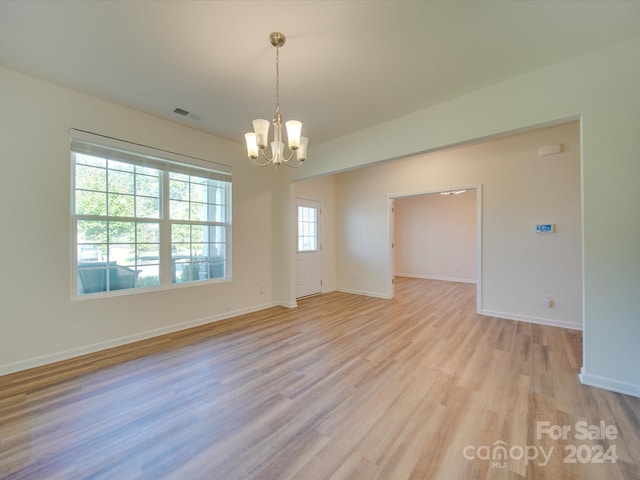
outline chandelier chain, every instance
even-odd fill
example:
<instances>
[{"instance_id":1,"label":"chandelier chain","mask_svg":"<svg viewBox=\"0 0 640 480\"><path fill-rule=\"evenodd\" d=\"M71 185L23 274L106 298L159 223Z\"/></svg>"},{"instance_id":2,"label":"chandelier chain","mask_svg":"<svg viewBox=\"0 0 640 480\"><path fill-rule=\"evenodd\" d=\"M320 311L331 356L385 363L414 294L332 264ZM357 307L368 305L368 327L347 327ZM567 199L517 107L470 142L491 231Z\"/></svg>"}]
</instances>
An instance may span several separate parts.
<instances>
[{"instance_id":1,"label":"chandelier chain","mask_svg":"<svg viewBox=\"0 0 640 480\"><path fill-rule=\"evenodd\" d=\"M276 45L276 113L279 113L279 47L280 46Z\"/></svg>"}]
</instances>

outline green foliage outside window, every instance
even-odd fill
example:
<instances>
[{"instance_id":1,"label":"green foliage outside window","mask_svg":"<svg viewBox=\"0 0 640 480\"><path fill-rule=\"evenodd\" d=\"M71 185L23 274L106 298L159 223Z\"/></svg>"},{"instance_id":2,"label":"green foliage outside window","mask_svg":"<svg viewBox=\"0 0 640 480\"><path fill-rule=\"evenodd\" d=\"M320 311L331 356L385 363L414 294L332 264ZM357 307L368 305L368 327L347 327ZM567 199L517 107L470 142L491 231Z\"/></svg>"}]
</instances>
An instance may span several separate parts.
<instances>
[{"instance_id":1,"label":"green foliage outside window","mask_svg":"<svg viewBox=\"0 0 640 480\"><path fill-rule=\"evenodd\" d=\"M116 148L101 145L80 138L75 147L72 136L72 149L75 177L74 200L79 294L123 288L135 288L161 285L160 275L171 275L171 284L227 277L227 262L228 224L230 173L214 172L185 165L164 162L157 156L148 157ZM83 290L81 283L92 278L99 279L103 287L92 285L89 292ZM172 272L161 273L161 259L165 254L170 256L163 265L171 265ZM163 247L163 230L170 244ZM114 155L125 160L113 159Z\"/></svg>"}]
</instances>

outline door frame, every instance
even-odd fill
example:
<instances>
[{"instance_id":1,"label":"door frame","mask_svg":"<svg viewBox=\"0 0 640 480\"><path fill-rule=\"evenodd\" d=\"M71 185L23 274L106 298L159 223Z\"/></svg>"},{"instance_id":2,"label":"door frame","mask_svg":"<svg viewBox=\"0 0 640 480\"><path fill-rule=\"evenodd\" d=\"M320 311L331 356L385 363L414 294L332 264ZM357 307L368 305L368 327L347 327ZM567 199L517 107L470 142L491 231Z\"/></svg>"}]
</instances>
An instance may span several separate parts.
<instances>
[{"instance_id":1,"label":"door frame","mask_svg":"<svg viewBox=\"0 0 640 480\"><path fill-rule=\"evenodd\" d=\"M473 185L460 186L402 194L391 195L387 196L388 230L388 281L387 286L388 298L394 298L395 294L394 278L395 274L395 223L394 200L397 199L429 194L437 194L448 191L457 190L476 190L476 313L480 314L482 310L482 285L483 281L482 256L482 184L477 184Z\"/></svg>"},{"instance_id":2,"label":"door frame","mask_svg":"<svg viewBox=\"0 0 640 480\"><path fill-rule=\"evenodd\" d=\"M305 196L295 195L293 205L294 219L293 224L293 238L294 236L293 249L294 279L293 286L294 290L293 295L295 300L302 297L297 297L297 255L299 254L297 246L298 238L298 206L303 204L299 202L312 202L318 205L317 226L317 234L318 248L317 252L319 259L320 267L320 290L318 293L323 293L323 280L324 274L322 239L323 232L322 217L322 211L323 207L322 200Z\"/></svg>"}]
</instances>

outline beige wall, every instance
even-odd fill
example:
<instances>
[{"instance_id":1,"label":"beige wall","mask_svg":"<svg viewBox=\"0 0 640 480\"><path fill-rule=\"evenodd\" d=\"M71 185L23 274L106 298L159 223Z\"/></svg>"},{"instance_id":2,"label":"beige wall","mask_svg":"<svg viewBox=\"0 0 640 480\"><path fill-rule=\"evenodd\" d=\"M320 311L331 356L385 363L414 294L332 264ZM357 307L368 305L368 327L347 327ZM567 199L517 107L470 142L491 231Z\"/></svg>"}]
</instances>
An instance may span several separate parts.
<instances>
[{"instance_id":1,"label":"beige wall","mask_svg":"<svg viewBox=\"0 0 640 480\"><path fill-rule=\"evenodd\" d=\"M394 266L394 275L472 283L476 282L477 253L476 249L477 223L476 189L469 189L457 195L442 195L437 193L395 198L394 207Z\"/></svg>"},{"instance_id":2,"label":"beige wall","mask_svg":"<svg viewBox=\"0 0 640 480\"><path fill-rule=\"evenodd\" d=\"M401 158L507 133L562 122L568 119L580 119L581 136L583 235L583 296L584 354L581 378L584 383L640 396L640 350L636 342L640 335L640 312L638 296L640 288L640 221L637 212L640 196L636 183L640 175L640 138L638 134L640 103L640 36L504 81L442 103L318 145L311 145L306 168L287 172L280 180L282 190L288 193L291 181L308 176L339 172L395 158ZM290 285L291 256L283 256L277 267L280 286ZM279 204L281 217L286 228L289 205ZM279 290L279 301L286 302L293 289ZM284 246L288 241L289 229L279 231ZM387 278L388 271L377 276Z\"/></svg>"},{"instance_id":3,"label":"beige wall","mask_svg":"<svg viewBox=\"0 0 640 480\"><path fill-rule=\"evenodd\" d=\"M391 296L388 267L390 253L388 199L418 192L438 191L474 185L482 186L481 259L482 268L480 308L483 314L579 329L582 327L582 299L579 123L573 123L481 143L379 164L337 175L336 186L338 288L381 297ZM539 158L538 147L550 144L563 144L563 150L560 154ZM557 233L549 235L535 234L535 226L539 223L556 223ZM545 308L541 301L546 293L555 296L554 308Z\"/></svg>"},{"instance_id":4,"label":"beige wall","mask_svg":"<svg viewBox=\"0 0 640 480\"><path fill-rule=\"evenodd\" d=\"M513 132L580 118L582 159L584 356L581 378L584 383L640 396L639 302L640 280L640 221L637 212L640 196L636 183L640 176L638 118L640 107L640 36L488 87L310 148L305 168L281 171L278 177L261 170L258 176L247 166L242 147L126 108L8 71L0 68L0 99L4 108L0 117L2 180L0 206L3 222L20 235L18 241L2 233L0 247L4 255L0 299L2 305L1 373L249 309L259 308L276 302L285 305L295 304L291 226L292 181L371 165L391 159L404 158ZM206 286L99 301L70 302L69 147L67 139L69 127L78 128L234 165L234 282L221 286ZM336 231L346 228L345 221L363 222L356 207L336 221ZM371 271L375 286L389 278L389 271ZM366 289L367 275L360 277L358 288ZM260 295L259 285L265 283L267 291Z\"/></svg>"},{"instance_id":5,"label":"beige wall","mask_svg":"<svg viewBox=\"0 0 640 480\"><path fill-rule=\"evenodd\" d=\"M232 315L273 305L273 263L274 207L278 199L273 187L275 174L269 170L257 169L247 160L242 146L105 101L0 68L0 103L4 106L0 118L0 160L2 167L0 195L2 271L0 293L0 374L25 368ZM228 283L183 288L102 299L71 301L70 153L68 132L71 127L230 165L233 169L233 281Z\"/></svg>"}]
</instances>

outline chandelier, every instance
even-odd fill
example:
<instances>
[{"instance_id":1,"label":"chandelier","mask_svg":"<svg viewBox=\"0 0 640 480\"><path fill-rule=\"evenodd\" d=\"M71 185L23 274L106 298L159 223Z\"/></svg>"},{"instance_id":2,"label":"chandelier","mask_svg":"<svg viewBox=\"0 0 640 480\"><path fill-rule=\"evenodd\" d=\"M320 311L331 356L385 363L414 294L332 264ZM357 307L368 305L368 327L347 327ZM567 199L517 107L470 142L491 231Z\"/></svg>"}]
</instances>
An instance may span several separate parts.
<instances>
[{"instance_id":1,"label":"chandelier","mask_svg":"<svg viewBox=\"0 0 640 480\"><path fill-rule=\"evenodd\" d=\"M291 120L286 122L289 153L285 153L285 144L283 138L283 121L280 113L279 96L279 48L285 44L286 40L285 35L279 32L274 32L269 35L270 42L276 49L276 109L273 120L274 130L274 137L271 143L271 152L269 156L266 152L269 132L270 122L264 119L253 120L254 132L245 133L248 155L255 165L262 166L273 164L277 169L283 163L294 168L299 167L306 158L308 138L301 136L302 122ZM259 160L260 152L264 161Z\"/></svg>"}]
</instances>

